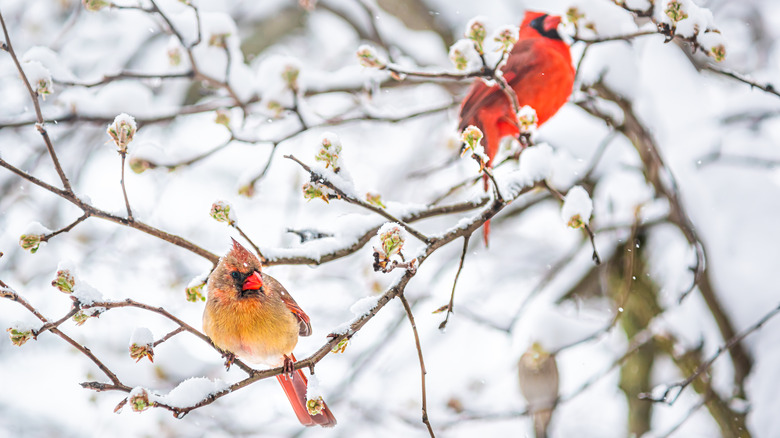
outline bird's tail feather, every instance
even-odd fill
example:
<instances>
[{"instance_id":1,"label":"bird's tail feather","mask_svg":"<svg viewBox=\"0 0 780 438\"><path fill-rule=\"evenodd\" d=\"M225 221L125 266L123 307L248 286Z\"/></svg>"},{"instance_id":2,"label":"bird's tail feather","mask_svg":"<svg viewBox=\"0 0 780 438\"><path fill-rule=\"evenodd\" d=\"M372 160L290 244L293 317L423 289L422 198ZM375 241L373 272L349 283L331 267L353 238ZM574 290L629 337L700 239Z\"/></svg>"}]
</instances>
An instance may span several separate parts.
<instances>
[{"instance_id":1,"label":"bird's tail feather","mask_svg":"<svg viewBox=\"0 0 780 438\"><path fill-rule=\"evenodd\" d=\"M319 425L325 427L332 427L338 423L328 407L325 404L321 413L316 415L310 415L306 406L307 399L306 395L308 382L305 376L301 370L295 370L291 377L285 374L277 375L277 379L281 385L300 423L306 426L310 426ZM295 357L291 355L294 362Z\"/></svg>"}]
</instances>

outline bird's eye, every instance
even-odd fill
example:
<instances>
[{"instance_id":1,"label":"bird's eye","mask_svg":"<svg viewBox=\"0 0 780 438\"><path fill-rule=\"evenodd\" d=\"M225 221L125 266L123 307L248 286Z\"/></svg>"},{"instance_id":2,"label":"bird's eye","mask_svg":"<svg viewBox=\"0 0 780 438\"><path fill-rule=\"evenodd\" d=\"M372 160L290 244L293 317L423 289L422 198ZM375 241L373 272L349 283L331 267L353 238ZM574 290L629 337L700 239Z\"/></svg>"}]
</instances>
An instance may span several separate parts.
<instances>
[{"instance_id":1,"label":"bird's eye","mask_svg":"<svg viewBox=\"0 0 780 438\"><path fill-rule=\"evenodd\" d=\"M240 273L236 271L232 271L231 273L231 277L235 280L240 280L241 276L241 274Z\"/></svg>"}]
</instances>

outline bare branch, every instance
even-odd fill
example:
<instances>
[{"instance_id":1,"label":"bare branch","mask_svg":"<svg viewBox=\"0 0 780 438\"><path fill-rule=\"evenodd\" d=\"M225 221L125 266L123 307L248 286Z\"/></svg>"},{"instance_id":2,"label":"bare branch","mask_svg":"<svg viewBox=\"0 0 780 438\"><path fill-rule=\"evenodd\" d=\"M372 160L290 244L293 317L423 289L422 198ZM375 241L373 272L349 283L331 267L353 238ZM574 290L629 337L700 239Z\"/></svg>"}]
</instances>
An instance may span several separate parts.
<instances>
[{"instance_id":1,"label":"bare branch","mask_svg":"<svg viewBox=\"0 0 780 438\"><path fill-rule=\"evenodd\" d=\"M16 67L27 89L34 106L36 117L36 128L42 136L47 149L65 190L65 191L73 193L68 179L63 170L55 151L51 140L46 129L37 93L32 87L23 69L13 48L10 38L2 13L0 13L0 25L2 25L3 32L6 43L5 48L11 56Z\"/></svg>"},{"instance_id":2,"label":"bare branch","mask_svg":"<svg viewBox=\"0 0 780 438\"><path fill-rule=\"evenodd\" d=\"M443 320L438 329L443 330L446 326L450 316L454 311L454 303L455 291L459 277L463 268L468 248L469 240L471 236L470 234L464 236L463 247L458 268L456 274L453 284L450 300L448 305L443 306L447 311L444 322Z\"/></svg>"},{"instance_id":3,"label":"bare branch","mask_svg":"<svg viewBox=\"0 0 780 438\"><path fill-rule=\"evenodd\" d=\"M312 179L324 184L336 192L339 197L349 203L354 204L378 214L391 221L399 224L408 232L416 238L424 243L429 243L430 239L406 223L402 220L397 218L382 208L373 205L350 195L345 192L322 175L292 155L285 155L284 158L290 159L296 162L311 175Z\"/></svg>"},{"instance_id":4,"label":"bare branch","mask_svg":"<svg viewBox=\"0 0 780 438\"><path fill-rule=\"evenodd\" d=\"M67 226L59 230L53 232L46 235L41 238L41 241L47 241L56 236L60 234L68 232L74 228L90 216L86 213Z\"/></svg>"},{"instance_id":5,"label":"bare branch","mask_svg":"<svg viewBox=\"0 0 780 438\"><path fill-rule=\"evenodd\" d=\"M780 97L780 93L774 85L770 83L761 84L756 81L750 79L744 75L731 70L724 69L710 64L700 65L704 70L712 72L719 75L727 77L748 85L752 88L756 88L770 94Z\"/></svg>"},{"instance_id":6,"label":"bare branch","mask_svg":"<svg viewBox=\"0 0 780 438\"><path fill-rule=\"evenodd\" d=\"M88 216L99 218L132 228L133 228L188 250L205 258L215 265L218 261L219 257L179 236L174 235L146 224L137 220L131 220L100 210L78 197L72 192L68 192L50 185L17 168L0 158L0 167L4 167L22 178L64 199L78 207Z\"/></svg>"},{"instance_id":7,"label":"bare branch","mask_svg":"<svg viewBox=\"0 0 780 438\"><path fill-rule=\"evenodd\" d=\"M641 394L640 397L655 402L662 402L666 404L671 405L675 403L684 389L686 388L703 373L709 370L717 359L723 354L739 344L745 338L758 330L771 319L780 313L780 305L778 305L755 323L726 341L726 343L718 348L715 354L706 361L701 363L691 375L680 381L669 385L659 397L652 394Z\"/></svg>"},{"instance_id":8,"label":"bare branch","mask_svg":"<svg viewBox=\"0 0 780 438\"><path fill-rule=\"evenodd\" d=\"M429 420L427 412L426 379L427 372L425 366L420 341L411 307L408 302L403 293L401 293L398 297L401 301L411 325L415 340L416 349L417 349L420 366L421 376L422 406L422 421L426 426L431 437L431 438L435 438L435 435Z\"/></svg>"},{"instance_id":9,"label":"bare branch","mask_svg":"<svg viewBox=\"0 0 780 438\"><path fill-rule=\"evenodd\" d=\"M58 325L68 318L64 318L55 323L51 323L33 306L22 297L15 292L7 288L7 286L2 286L7 289L0 289L0 297L9 299L19 303L39 319L44 324L36 335L42 333L44 328L64 340L90 359L112 382L117 389L129 392L131 388L123 384L115 374L105 365L86 347L77 342L58 329Z\"/></svg>"},{"instance_id":10,"label":"bare branch","mask_svg":"<svg viewBox=\"0 0 780 438\"><path fill-rule=\"evenodd\" d=\"M120 183L122 190L123 195L127 213L129 221L133 221L133 217L125 185L125 168L126 154L127 156L126 150L120 152L121 160L121 174Z\"/></svg>"},{"instance_id":11,"label":"bare branch","mask_svg":"<svg viewBox=\"0 0 780 438\"><path fill-rule=\"evenodd\" d=\"M160 80L173 79L192 79L195 75L193 71L191 71L180 73L162 73L158 74L150 73L142 73L123 71L118 73L109 75L105 75L99 80L91 82L81 82L73 81L55 80L54 82L61 85L72 86L78 86L88 88L96 87L120 80L131 79L156 79Z\"/></svg>"},{"instance_id":12,"label":"bare branch","mask_svg":"<svg viewBox=\"0 0 780 438\"><path fill-rule=\"evenodd\" d=\"M265 263L266 259L262 254L261 250L259 248L246 234L238 225L237 223L233 222L229 225L237 230L244 239L251 245L262 262Z\"/></svg>"},{"instance_id":13,"label":"bare branch","mask_svg":"<svg viewBox=\"0 0 780 438\"><path fill-rule=\"evenodd\" d=\"M629 41L638 37L652 35L657 35L662 34L656 30L645 30L643 31L639 31L628 34L601 37L591 38L584 38L577 35L573 36L573 39L578 42L583 42L589 45L612 41Z\"/></svg>"}]
</instances>

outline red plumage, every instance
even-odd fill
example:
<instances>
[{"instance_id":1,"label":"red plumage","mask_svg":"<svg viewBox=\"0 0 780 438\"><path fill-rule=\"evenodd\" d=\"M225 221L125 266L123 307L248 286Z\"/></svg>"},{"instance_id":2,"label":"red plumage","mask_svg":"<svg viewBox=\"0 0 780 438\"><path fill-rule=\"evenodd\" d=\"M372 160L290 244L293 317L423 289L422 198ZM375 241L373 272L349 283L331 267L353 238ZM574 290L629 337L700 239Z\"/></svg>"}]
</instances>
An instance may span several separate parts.
<instances>
[{"instance_id":1,"label":"red plumage","mask_svg":"<svg viewBox=\"0 0 780 438\"><path fill-rule=\"evenodd\" d=\"M564 105L572 91L575 73L568 44L560 39L556 29L561 18L538 12L527 11L520 27L518 40L511 51L504 66L500 68L503 77L516 93L520 107L527 105L536 110L539 126L546 122ZM497 85L489 86L482 80L476 80L461 106L459 130L462 131L470 125L476 126L483 131L485 151L489 158L488 166L492 166L493 159L497 153L501 139L506 136L517 136L519 133L513 108L506 93ZM486 245L488 240L489 221L484 226ZM485 190L489 187L485 179Z\"/></svg>"},{"instance_id":2,"label":"red plumage","mask_svg":"<svg viewBox=\"0 0 780 438\"><path fill-rule=\"evenodd\" d=\"M332 427L336 425L337 421L327 405L323 404L322 412L316 415L310 415L306 406L307 398L306 394L308 385L307 379L301 370L294 370L292 375L282 374L276 376L278 381L281 385L300 423L306 426L310 426L319 425L325 427ZM296 361L294 355L290 354L292 361Z\"/></svg>"}]
</instances>

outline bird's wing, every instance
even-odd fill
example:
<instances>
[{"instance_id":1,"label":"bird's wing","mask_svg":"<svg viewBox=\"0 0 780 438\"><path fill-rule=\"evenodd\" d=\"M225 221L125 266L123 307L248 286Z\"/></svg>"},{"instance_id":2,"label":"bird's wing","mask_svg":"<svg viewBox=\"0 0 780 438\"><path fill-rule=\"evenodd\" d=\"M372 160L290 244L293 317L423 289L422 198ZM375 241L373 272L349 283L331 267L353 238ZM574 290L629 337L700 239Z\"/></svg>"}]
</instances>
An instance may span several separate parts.
<instances>
[{"instance_id":1,"label":"bird's wing","mask_svg":"<svg viewBox=\"0 0 780 438\"><path fill-rule=\"evenodd\" d=\"M298 319L299 327L299 336L311 336L312 330L309 317L300 307L281 284L274 278L267 274L263 273L263 282L274 290L278 291L278 295L289 311Z\"/></svg>"},{"instance_id":2,"label":"bird's wing","mask_svg":"<svg viewBox=\"0 0 780 438\"><path fill-rule=\"evenodd\" d=\"M461 110L459 127L461 131L471 124L476 124L480 110L498 103L509 105L508 98L498 85L489 87L481 80L477 80L462 105ZM530 40L520 41L516 44L502 69L503 77L512 88L516 89L518 84L530 73L538 69L540 61L535 53L534 42Z\"/></svg>"},{"instance_id":3,"label":"bird's wing","mask_svg":"<svg viewBox=\"0 0 780 438\"><path fill-rule=\"evenodd\" d=\"M299 321L299 336L309 336L312 332L312 328L310 323L310 319L308 316L288 293L285 292L280 295L282 300L287 307Z\"/></svg>"}]
</instances>

